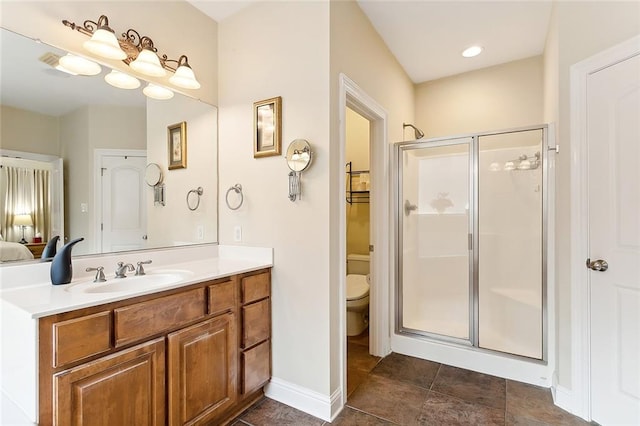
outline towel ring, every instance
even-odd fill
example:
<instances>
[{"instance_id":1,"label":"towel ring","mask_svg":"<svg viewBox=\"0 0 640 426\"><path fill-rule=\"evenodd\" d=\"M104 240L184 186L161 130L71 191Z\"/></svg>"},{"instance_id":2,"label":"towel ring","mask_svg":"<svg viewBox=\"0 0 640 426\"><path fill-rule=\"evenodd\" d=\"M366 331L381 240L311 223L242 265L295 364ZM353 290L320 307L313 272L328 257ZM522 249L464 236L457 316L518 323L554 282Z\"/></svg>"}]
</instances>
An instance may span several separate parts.
<instances>
[{"instance_id":1,"label":"towel ring","mask_svg":"<svg viewBox=\"0 0 640 426\"><path fill-rule=\"evenodd\" d=\"M203 193L203 188L201 187L196 188L198 189L193 189L188 192L186 198L187 205L189 209L189 210L194 211L198 209L200 202L200 197L201 197ZM190 195L194 192L197 196L197 201L194 207L191 206L190 199Z\"/></svg>"},{"instance_id":2,"label":"towel ring","mask_svg":"<svg viewBox=\"0 0 640 426\"><path fill-rule=\"evenodd\" d=\"M231 187L227 190L225 200L227 205L229 209L233 210L237 210L238 209L242 206L243 202L243 195L242 188L241 184L235 184L235 185ZM229 195L231 191L234 191L235 193L240 195L240 200L237 206L233 207L231 205L229 201Z\"/></svg>"}]
</instances>

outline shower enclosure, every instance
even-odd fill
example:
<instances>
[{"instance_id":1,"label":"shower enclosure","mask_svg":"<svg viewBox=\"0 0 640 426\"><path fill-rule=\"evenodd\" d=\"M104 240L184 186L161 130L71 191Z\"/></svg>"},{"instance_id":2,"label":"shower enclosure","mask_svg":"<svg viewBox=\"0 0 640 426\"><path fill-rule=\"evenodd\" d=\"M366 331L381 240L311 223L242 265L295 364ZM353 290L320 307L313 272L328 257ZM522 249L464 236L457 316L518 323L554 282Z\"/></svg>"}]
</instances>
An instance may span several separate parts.
<instances>
[{"instance_id":1,"label":"shower enclosure","mask_svg":"<svg viewBox=\"0 0 640 426\"><path fill-rule=\"evenodd\" d=\"M423 339L433 339L542 361L546 360L546 299L547 125L505 131L481 133L460 137L396 143L394 147L395 196L397 233L396 245L396 333Z\"/></svg>"}]
</instances>

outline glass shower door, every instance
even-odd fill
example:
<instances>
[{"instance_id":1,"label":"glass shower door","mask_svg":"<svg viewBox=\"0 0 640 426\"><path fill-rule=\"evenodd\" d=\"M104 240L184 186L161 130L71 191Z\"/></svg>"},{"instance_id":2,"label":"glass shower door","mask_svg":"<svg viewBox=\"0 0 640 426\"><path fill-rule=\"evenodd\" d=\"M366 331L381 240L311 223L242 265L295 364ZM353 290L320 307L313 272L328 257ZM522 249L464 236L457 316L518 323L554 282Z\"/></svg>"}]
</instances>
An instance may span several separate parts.
<instances>
[{"instance_id":1,"label":"glass shower door","mask_svg":"<svg viewBox=\"0 0 640 426\"><path fill-rule=\"evenodd\" d=\"M398 235L398 290L397 327L399 331L464 341L471 341L472 258L470 254L470 237L472 225L472 166L471 157L473 139L469 137L425 143L414 143L399 145L397 153L399 204L397 213Z\"/></svg>"},{"instance_id":2,"label":"glass shower door","mask_svg":"<svg viewBox=\"0 0 640 426\"><path fill-rule=\"evenodd\" d=\"M537 359L543 359L543 329L545 297L544 262L544 236L543 175L544 136L542 128L523 131L478 136L478 177L478 299L479 303L478 322L479 347Z\"/></svg>"}]
</instances>

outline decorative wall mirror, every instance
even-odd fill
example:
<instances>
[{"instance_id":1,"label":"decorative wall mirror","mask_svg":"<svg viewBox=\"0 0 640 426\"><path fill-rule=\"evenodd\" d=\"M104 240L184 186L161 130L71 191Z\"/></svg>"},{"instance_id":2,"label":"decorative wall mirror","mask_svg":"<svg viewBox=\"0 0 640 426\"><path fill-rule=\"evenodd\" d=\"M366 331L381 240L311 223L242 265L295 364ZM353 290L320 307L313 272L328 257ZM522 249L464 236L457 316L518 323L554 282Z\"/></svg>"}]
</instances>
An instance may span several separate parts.
<instances>
[{"instance_id":1,"label":"decorative wall mirror","mask_svg":"<svg viewBox=\"0 0 640 426\"><path fill-rule=\"evenodd\" d=\"M301 199L301 182L300 180L301 172L308 169L312 161L312 153L310 145L307 140L301 139L296 139L290 143L286 153L286 158L287 164L291 171L289 174L289 199L292 201L296 201L296 199Z\"/></svg>"}]
</instances>

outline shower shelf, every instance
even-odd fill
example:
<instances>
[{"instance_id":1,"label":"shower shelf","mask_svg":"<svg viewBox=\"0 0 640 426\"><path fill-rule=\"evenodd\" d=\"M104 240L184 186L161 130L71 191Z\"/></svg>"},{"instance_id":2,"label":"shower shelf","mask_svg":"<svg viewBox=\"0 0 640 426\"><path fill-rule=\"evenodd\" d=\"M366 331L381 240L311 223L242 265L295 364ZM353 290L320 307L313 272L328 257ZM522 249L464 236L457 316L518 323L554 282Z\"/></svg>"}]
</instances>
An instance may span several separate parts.
<instances>
[{"instance_id":1,"label":"shower shelf","mask_svg":"<svg viewBox=\"0 0 640 426\"><path fill-rule=\"evenodd\" d=\"M347 180L346 201L350 204L369 203L369 189L354 189L354 187L361 188L361 184L365 188L369 188L369 170L362 170L358 171L352 170L352 162L348 162L346 165Z\"/></svg>"}]
</instances>

